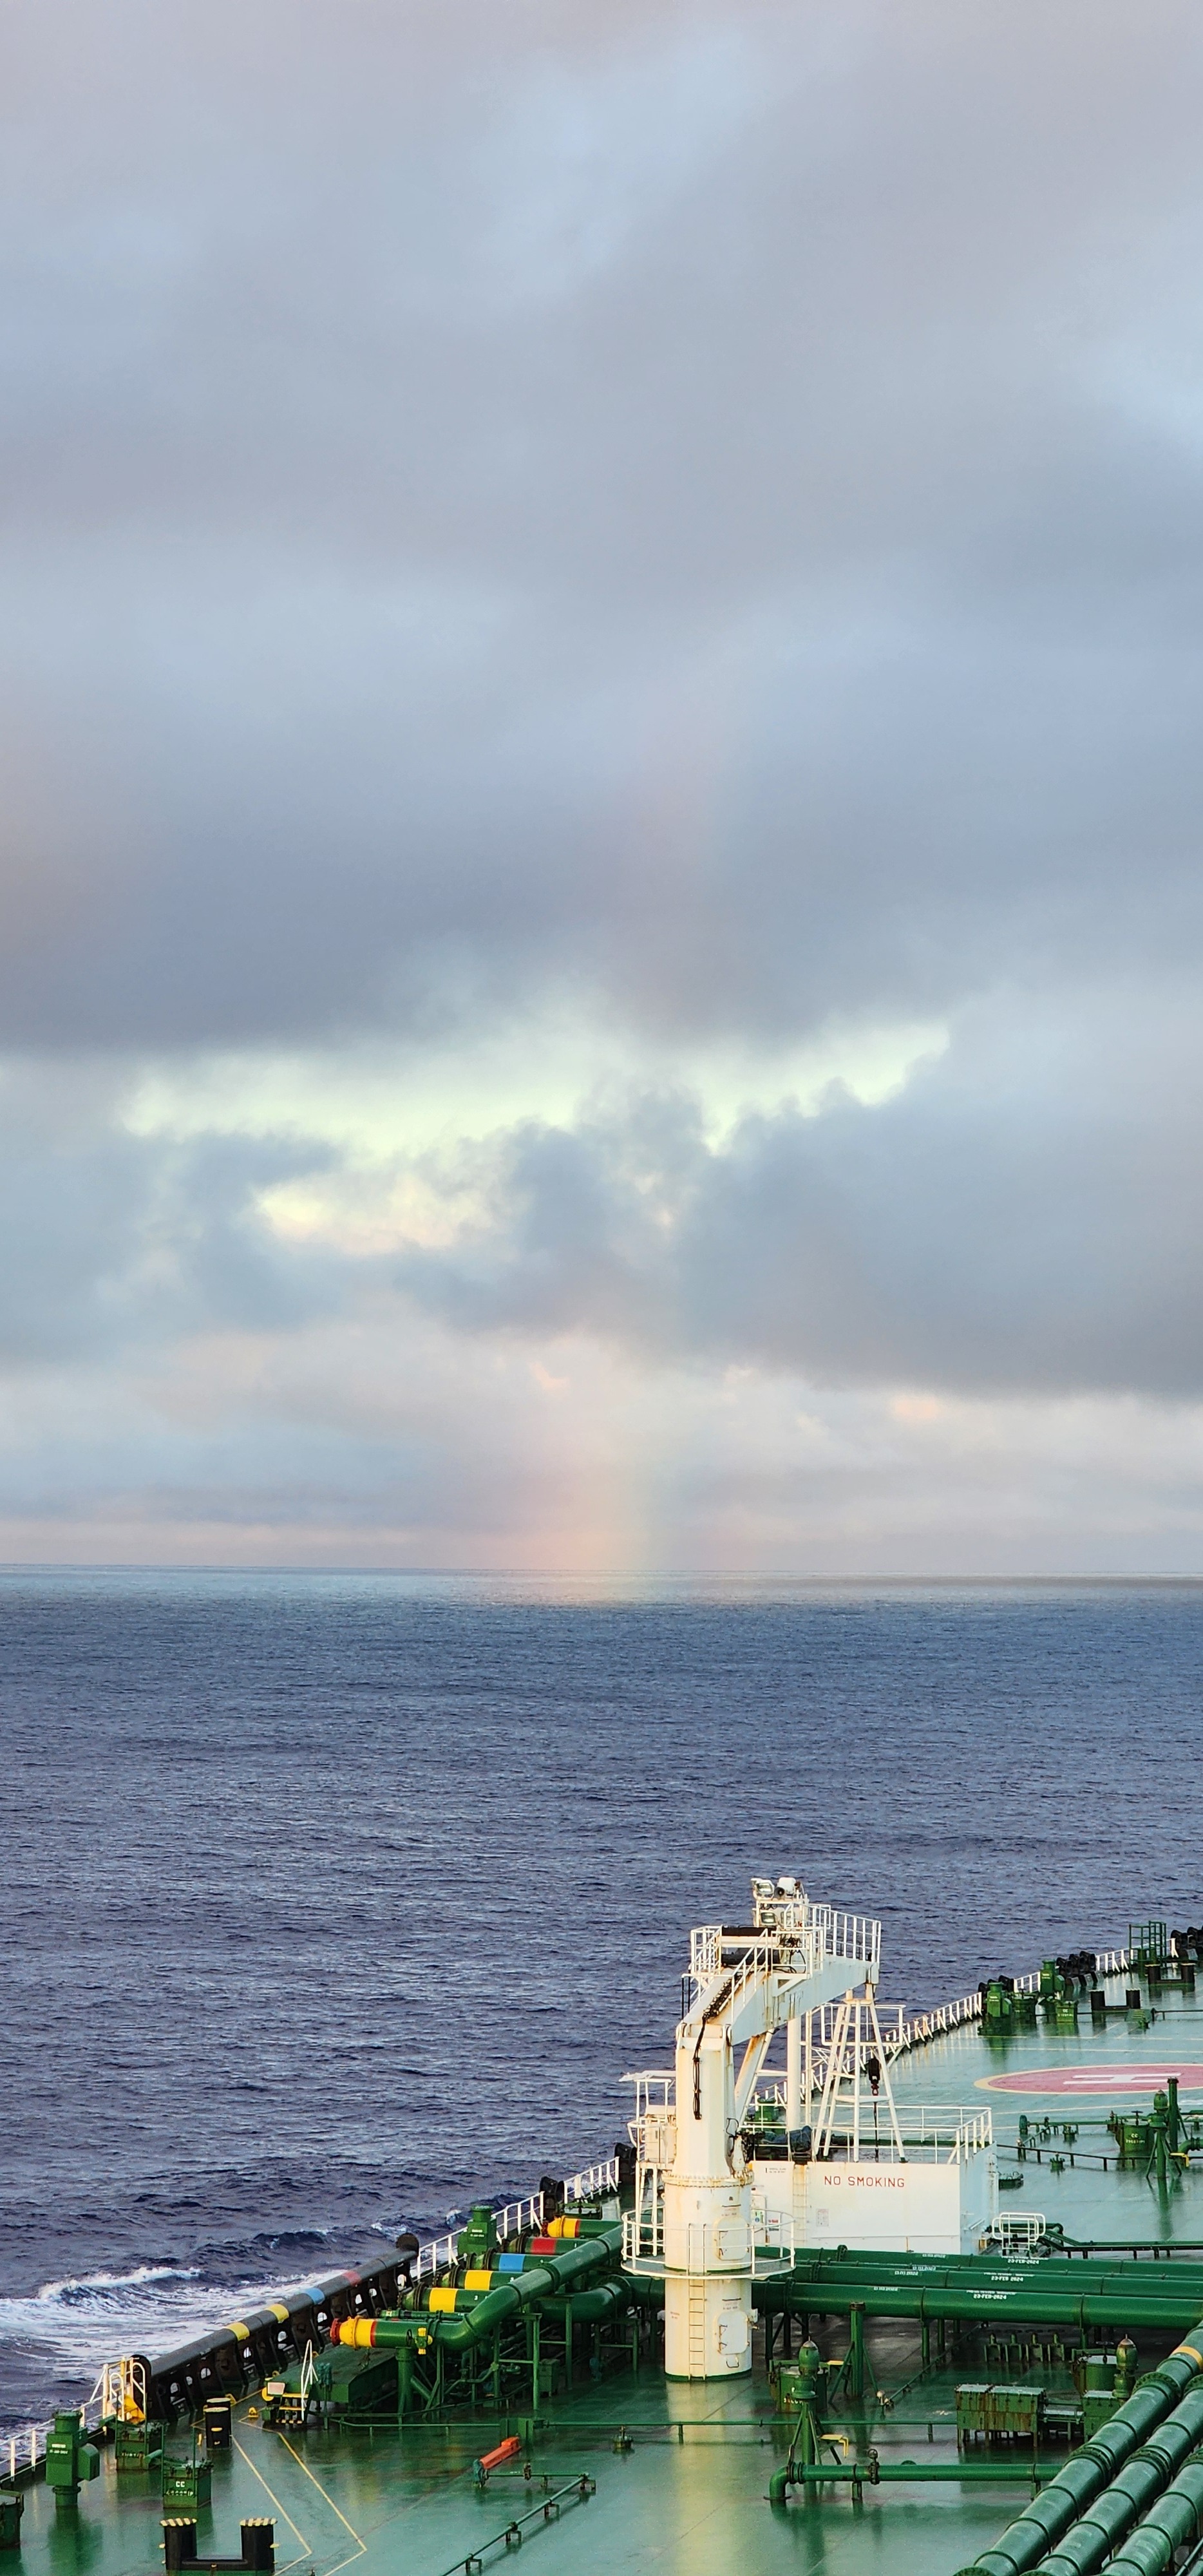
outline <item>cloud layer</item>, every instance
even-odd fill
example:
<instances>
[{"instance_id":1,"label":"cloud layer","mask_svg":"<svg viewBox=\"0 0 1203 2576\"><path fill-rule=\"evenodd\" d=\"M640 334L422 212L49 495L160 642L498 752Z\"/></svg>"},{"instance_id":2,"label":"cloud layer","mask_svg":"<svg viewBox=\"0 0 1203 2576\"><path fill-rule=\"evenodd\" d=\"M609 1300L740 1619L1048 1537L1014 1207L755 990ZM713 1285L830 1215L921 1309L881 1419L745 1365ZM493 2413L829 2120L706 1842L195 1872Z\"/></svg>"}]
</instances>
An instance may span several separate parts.
<instances>
[{"instance_id":1,"label":"cloud layer","mask_svg":"<svg viewBox=\"0 0 1203 2576\"><path fill-rule=\"evenodd\" d=\"M1194 1564L1201 1497L1199 831L1203 766L1199 28L1178 5L1059 0L1037 12L841 0L815 7L378 0L16 5L0 18L2 233L0 1177L7 1222L0 1327L13 1553L314 1553L445 1561L1115 1565Z\"/></svg>"}]
</instances>

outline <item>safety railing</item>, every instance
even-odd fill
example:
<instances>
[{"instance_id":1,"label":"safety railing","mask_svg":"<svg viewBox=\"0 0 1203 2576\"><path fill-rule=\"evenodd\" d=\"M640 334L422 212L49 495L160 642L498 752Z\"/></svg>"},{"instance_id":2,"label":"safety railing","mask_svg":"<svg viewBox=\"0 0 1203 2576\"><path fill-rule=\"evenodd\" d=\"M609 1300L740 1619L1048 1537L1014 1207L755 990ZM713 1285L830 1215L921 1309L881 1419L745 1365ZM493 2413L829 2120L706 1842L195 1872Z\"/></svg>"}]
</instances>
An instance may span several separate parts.
<instances>
[{"instance_id":1,"label":"safety railing","mask_svg":"<svg viewBox=\"0 0 1203 2576\"><path fill-rule=\"evenodd\" d=\"M877 1983L881 1946L881 1922L801 1899L796 1904L765 1907L764 1940L751 1940L745 1957L731 1967L731 1995L738 1995L753 1977L762 1976L781 1963L783 1936L794 1973L814 1972L826 1961L846 1962L863 1973L852 1981ZM720 1976L723 1965L724 1928L712 1923L691 1929L689 1979L695 1992Z\"/></svg>"},{"instance_id":2,"label":"safety railing","mask_svg":"<svg viewBox=\"0 0 1203 2576\"><path fill-rule=\"evenodd\" d=\"M36 2466L45 2451L45 2437L49 2427L32 2424L22 2431L7 2438L7 2477L14 2481L20 2474Z\"/></svg>"},{"instance_id":3,"label":"safety railing","mask_svg":"<svg viewBox=\"0 0 1203 2576\"><path fill-rule=\"evenodd\" d=\"M492 2213L498 2237L502 2242L510 2235L542 2226L545 2196L540 2192L497 2208ZM420 2247L411 2267L411 2278L420 2281L455 2263L460 2229L454 2229Z\"/></svg>"},{"instance_id":4,"label":"safety railing","mask_svg":"<svg viewBox=\"0 0 1203 2576\"><path fill-rule=\"evenodd\" d=\"M980 2250L986 2251L992 2246L997 2246L1006 2251L1022 2250L1030 2253L1044 2237L1047 2229L1047 2221L1044 2213L1034 2211L1015 2216L1000 2217L990 2221L979 2241Z\"/></svg>"},{"instance_id":5,"label":"safety railing","mask_svg":"<svg viewBox=\"0 0 1203 2576\"><path fill-rule=\"evenodd\" d=\"M411 2268L411 2277L420 2280L455 2262L458 2237L458 2231L450 2231L444 2236L421 2245Z\"/></svg>"},{"instance_id":6,"label":"safety railing","mask_svg":"<svg viewBox=\"0 0 1203 2576\"><path fill-rule=\"evenodd\" d=\"M617 2156L596 2163L564 2180L564 2197L566 2203L600 2197L612 2192L618 2187L619 2166Z\"/></svg>"},{"instance_id":7,"label":"safety railing","mask_svg":"<svg viewBox=\"0 0 1203 2576\"><path fill-rule=\"evenodd\" d=\"M871 1972L868 1981L876 1984L881 1951L881 1925L879 1920L860 1917L824 1906L814 1906L812 1910L812 1923L820 1941L820 1955L832 1960L844 1960L862 1966Z\"/></svg>"},{"instance_id":8,"label":"safety railing","mask_svg":"<svg viewBox=\"0 0 1203 2576\"><path fill-rule=\"evenodd\" d=\"M544 2215L544 2195L540 2192L494 2210L493 2216L498 2236L502 2241L512 2234L541 2227Z\"/></svg>"},{"instance_id":9,"label":"safety railing","mask_svg":"<svg viewBox=\"0 0 1203 2576\"><path fill-rule=\"evenodd\" d=\"M564 2202L581 2201L613 2192L618 2187L619 2161L616 2156L601 2160L564 2180ZM541 2191L497 2208L492 2212L499 2240L543 2225L544 2196ZM459 2230L455 2229L420 2246L411 2268L411 2278L419 2281L456 2262Z\"/></svg>"},{"instance_id":10,"label":"safety railing","mask_svg":"<svg viewBox=\"0 0 1203 2576\"><path fill-rule=\"evenodd\" d=\"M623 2261L628 2265L646 2261L662 2260L664 2252L664 2206L659 2174L655 2168L641 2166L637 2170L635 2204L623 2213Z\"/></svg>"},{"instance_id":11,"label":"safety railing","mask_svg":"<svg viewBox=\"0 0 1203 2576\"><path fill-rule=\"evenodd\" d=\"M887 2039L887 2053L891 2058L981 2018L982 1998L976 1991L947 2004L899 2022L892 2042Z\"/></svg>"},{"instance_id":12,"label":"safety railing","mask_svg":"<svg viewBox=\"0 0 1203 2576\"><path fill-rule=\"evenodd\" d=\"M921 2048L925 2040L938 2040L945 2030L961 2030L963 2023L981 2021L981 1994L958 1994L955 2004L936 2004L932 2012L918 2012L909 2021L902 2011L902 2004L891 2004L891 2030L886 2033L886 2021L880 2028L886 2042L886 2056L901 2056L907 2048ZM1131 1962L1127 1950L1101 1950L1097 1955L1097 1972L1102 1976L1123 1976ZM1028 1973L1015 1979L1015 1994L1037 1994L1041 1989L1041 1971L1032 1967Z\"/></svg>"},{"instance_id":13,"label":"safety railing","mask_svg":"<svg viewBox=\"0 0 1203 2576\"><path fill-rule=\"evenodd\" d=\"M696 1927L690 1933L690 1975L696 1985L718 1974L721 1963L722 1924Z\"/></svg>"},{"instance_id":14,"label":"safety railing","mask_svg":"<svg viewBox=\"0 0 1203 2576\"><path fill-rule=\"evenodd\" d=\"M982 1999L977 1990L950 2003L907 2018L903 2006L878 2007L888 2057L892 2058L981 2017ZM1130 1953L1123 1948L1097 1952L1097 1970L1102 1978L1126 1973L1131 1964ZM1025 1995L1039 1994L1041 1973L1039 1969L1015 1977L1014 1992Z\"/></svg>"},{"instance_id":15,"label":"safety railing","mask_svg":"<svg viewBox=\"0 0 1203 2576\"><path fill-rule=\"evenodd\" d=\"M992 2114L987 2111L963 2119L956 2136L955 2148L951 2162L967 2162L971 2156L993 2145Z\"/></svg>"},{"instance_id":16,"label":"safety railing","mask_svg":"<svg viewBox=\"0 0 1203 2576\"><path fill-rule=\"evenodd\" d=\"M754 2193L752 2197L752 2231L754 2251L758 2253L768 2252L792 2259L796 2251L796 2235L793 2217L767 2207L765 2200Z\"/></svg>"},{"instance_id":17,"label":"safety railing","mask_svg":"<svg viewBox=\"0 0 1203 2576\"><path fill-rule=\"evenodd\" d=\"M861 2110L859 2156L862 2162L937 2164L960 2164L993 2145L992 2114L989 2110L968 2113L961 2104L918 2105L905 2103L898 2108L899 2138L895 2138L884 2116L874 2136L872 2104L864 2103ZM847 2105L842 2105L832 2128L828 2154L838 2161L853 2153L853 2133Z\"/></svg>"},{"instance_id":18,"label":"safety railing","mask_svg":"<svg viewBox=\"0 0 1203 2576\"><path fill-rule=\"evenodd\" d=\"M37 2468L44 2460L47 2440L54 2429L53 2419L31 2424L3 2437L0 2447L0 2461L7 2461L1 2473L11 2481ZM95 2433L105 2419L103 2397L106 2381L103 2372L87 2401L76 2410L82 2427L89 2433Z\"/></svg>"}]
</instances>

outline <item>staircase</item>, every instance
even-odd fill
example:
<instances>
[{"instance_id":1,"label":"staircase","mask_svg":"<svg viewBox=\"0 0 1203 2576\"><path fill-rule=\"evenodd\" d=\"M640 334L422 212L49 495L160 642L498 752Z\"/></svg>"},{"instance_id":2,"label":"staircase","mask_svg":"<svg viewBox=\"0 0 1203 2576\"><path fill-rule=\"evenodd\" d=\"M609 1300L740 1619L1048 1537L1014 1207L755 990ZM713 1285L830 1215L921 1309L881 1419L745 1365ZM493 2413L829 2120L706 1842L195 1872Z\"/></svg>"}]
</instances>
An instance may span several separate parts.
<instances>
[{"instance_id":1,"label":"staircase","mask_svg":"<svg viewBox=\"0 0 1203 2576\"><path fill-rule=\"evenodd\" d=\"M306 2426L309 2402L308 2394L287 2389L272 2402L272 2421L275 2428L283 2430L304 2430Z\"/></svg>"},{"instance_id":2,"label":"staircase","mask_svg":"<svg viewBox=\"0 0 1203 2576\"><path fill-rule=\"evenodd\" d=\"M272 2422L277 2429L303 2431L306 2426L312 2395L316 2364L314 2346L309 2342L301 2361L299 2386L296 2390L285 2387L274 2399L272 2409Z\"/></svg>"}]
</instances>

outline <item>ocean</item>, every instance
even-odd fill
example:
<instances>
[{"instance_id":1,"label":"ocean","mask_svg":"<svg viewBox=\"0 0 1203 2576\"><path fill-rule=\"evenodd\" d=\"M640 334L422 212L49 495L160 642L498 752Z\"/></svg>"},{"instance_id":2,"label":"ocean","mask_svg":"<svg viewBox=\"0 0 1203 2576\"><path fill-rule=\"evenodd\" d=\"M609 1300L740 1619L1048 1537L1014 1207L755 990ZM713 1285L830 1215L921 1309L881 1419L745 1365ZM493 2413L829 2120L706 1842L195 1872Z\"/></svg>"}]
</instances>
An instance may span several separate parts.
<instances>
[{"instance_id":1,"label":"ocean","mask_svg":"<svg viewBox=\"0 0 1203 2576\"><path fill-rule=\"evenodd\" d=\"M750 1874L796 1869L813 1896L884 1919L883 2001L929 2005L1061 1949L1122 1943L1131 1918L1203 1921L1198 1775L1203 1699L1203 1585L825 1585L763 1579L561 1579L13 1570L0 1575L0 1780L6 1927L0 2081L0 2425L18 2426L84 2394L107 2354L158 2349L275 2291L376 2254L404 2226L432 2233L477 2195L516 2194L611 2151L628 2118L623 2073L668 2061L692 1923L746 1919Z\"/></svg>"}]
</instances>

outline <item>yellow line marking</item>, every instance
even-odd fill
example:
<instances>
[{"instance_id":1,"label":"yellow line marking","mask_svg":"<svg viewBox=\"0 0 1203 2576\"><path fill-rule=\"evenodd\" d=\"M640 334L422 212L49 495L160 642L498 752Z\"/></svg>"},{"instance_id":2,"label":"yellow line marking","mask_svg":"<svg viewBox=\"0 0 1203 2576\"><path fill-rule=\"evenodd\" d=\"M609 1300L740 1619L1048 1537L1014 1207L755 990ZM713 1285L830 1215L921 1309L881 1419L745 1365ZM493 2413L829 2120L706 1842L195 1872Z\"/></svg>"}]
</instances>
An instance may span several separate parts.
<instances>
[{"instance_id":1,"label":"yellow line marking","mask_svg":"<svg viewBox=\"0 0 1203 2576\"><path fill-rule=\"evenodd\" d=\"M283 2505L273 2492L261 2472L240 2443L234 2438L233 2445L264 2489L273 2504L295 2534L304 2553L311 2554L311 2544L292 2519Z\"/></svg>"},{"instance_id":2,"label":"yellow line marking","mask_svg":"<svg viewBox=\"0 0 1203 2576\"><path fill-rule=\"evenodd\" d=\"M324 2501L356 2542L361 2553L366 2553L368 2544L354 2529L308 2465L295 2451L282 2432L278 2432L278 2439L297 2465L315 2486Z\"/></svg>"}]
</instances>

